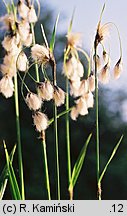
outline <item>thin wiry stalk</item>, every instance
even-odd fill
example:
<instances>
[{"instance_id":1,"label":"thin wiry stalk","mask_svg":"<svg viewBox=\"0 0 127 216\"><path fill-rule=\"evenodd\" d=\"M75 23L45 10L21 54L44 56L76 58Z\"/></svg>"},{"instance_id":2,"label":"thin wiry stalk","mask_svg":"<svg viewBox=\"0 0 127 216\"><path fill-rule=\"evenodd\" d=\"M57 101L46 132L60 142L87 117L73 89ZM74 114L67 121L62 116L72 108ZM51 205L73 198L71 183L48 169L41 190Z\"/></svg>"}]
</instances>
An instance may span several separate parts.
<instances>
[{"instance_id":1,"label":"thin wiry stalk","mask_svg":"<svg viewBox=\"0 0 127 216\"><path fill-rule=\"evenodd\" d=\"M67 111L66 116L66 135L67 149L67 157L68 171L68 185L70 184L71 178L71 162L70 147L70 135L69 120L69 114ZM67 76L66 79L66 112L69 108L69 82Z\"/></svg>"},{"instance_id":2,"label":"thin wiry stalk","mask_svg":"<svg viewBox=\"0 0 127 216\"><path fill-rule=\"evenodd\" d=\"M97 166L96 171L97 177L98 193L98 197L100 201L101 199L101 186L102 185L98 184L100 172L100 155L99 151L100 153L99 146L99 117L98 102L98 83L97 68L97 53L96 38L95 40L95 48L94 46L95 50L95 101L96 117L96 164Z\"/></svg>"},{"instance_id":3,"label":"thin wiry stalk","mask_svg":"<svg viewBox=\"0 0 127 216\"><path fill-rule=\"evenodd\" d=\"M59 201L60 199L60 178L59 163L59 153L58 138L58 129L57 114L57 107L54 101L54 123L55 135L55 139L56 155L56 162L57 178L57 197ZM57 85L56 80L56 65L55 60L51 63L53 63L52 68L53 66L52 70L53 68L53 83L55 87Z\"/></svg>"},{"instance_id":4,"label":"thin wiry stalk","mask_svg":"<svg viewBox=\"0 0 127 216\"><path fill-rule=\"evenodd\" d=\"M43 146L44 160L45 167L46 179L46 183L48 198L48 200L51 200L50 187L49 178L48 165L47 158L46 147L45 132L46 131L42 131L42 142Z\"/></svg>"},{"instance_id":5,"label":"thin wiry stalk","mask_svg":"<svg viewBox=\"0 0 127 216\"><path fill-rule=\"evenodd\" d=\"M20 184L21 192L22 200L25 200L25 196L24 183L24 179L23 166L22 153L21 138L20 125L19 110L18 95L18 89L17 76L16 74L14 78L15 88L15 105L16 117L16 121L17 137L18 149L18 153L19 169Z\"/></svg>"},{"instance_id":6,"label":"thin wiry stalk","mask_svg":"<svg viewBox=\"0 0 127 216\"><path fill-rule=\"evenodd\" d=\"M49 177L48 168L47 157L46 148L45 133L44 135L44 140L42 140L43 148L44 156L45 170L46 183L48 196L48 199L51 200L50 189ZM36 77L36 81L39 82L40 81L39 74L38 65L36 61L35 65ZM33 39L33 45L37 44L36 43L34 30L34 26L35 25L31 24L31 27Z\"/></svg>"},{"instance_id":7,"label":"thin wiry stalk","mask_svg":"<svg viewBox=\"0 0 127 216\"><path fill-rule=\"evenodd\" d=\"M55 104L54 106L54 116L55 122L54 120L55 134L55 139L56 153L56 161L57 175L57 197L59 201L60 199L60 179L59 164L59 154L58 139L58 131L57 116L57 108Z\"/></svg>"},{"instance_id":8,"label":"thin wiry stalk","mask_svg":"<svg viewBox=\"0 0 127 216\"><path fill-rule=\"evenodd\" d=\"M67 150L67 162L68 178L68 185L70 185L71 177L71 161L70 146L70 133L69 118L69 112L68 114L67 110L69 110L69 81L67 77L66 78L66 112L67 112L66 115L66 134ZM64 66L66 72L66 62L67 56L70 50L70 47L68 47L65 53L64 58ZM71 192L70 194L70 200L71 198Z\"/></svg>"}]
</instances>

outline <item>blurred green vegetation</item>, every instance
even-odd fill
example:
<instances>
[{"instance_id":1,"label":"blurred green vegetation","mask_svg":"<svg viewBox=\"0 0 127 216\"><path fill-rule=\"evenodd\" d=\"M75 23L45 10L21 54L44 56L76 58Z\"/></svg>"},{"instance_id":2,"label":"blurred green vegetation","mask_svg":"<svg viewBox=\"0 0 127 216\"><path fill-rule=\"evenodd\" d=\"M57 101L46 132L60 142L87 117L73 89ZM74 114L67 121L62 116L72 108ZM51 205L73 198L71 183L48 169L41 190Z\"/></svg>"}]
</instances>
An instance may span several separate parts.
<instances>
[{"instance_id":1,"label":"blurred green vegetation","mask_svg":"<svg viewBox=\"0 0 127 216\"><path fill-rule=\"evenodd\" d=\"M127 199L127 141L127 125L123 120L121 116L121 105L127 95L121 91L117 92L117 90L112 92L111 90L100 86L99 91L99 114L100 136L100 152L101 170L103 169L114 147L122 134L124 134L124 138L120 147L115 157L109 167L102 183L102 198L111 200L112 199ZM21 130L22 139L23 157L26 197L26 199L46 199L46 194L44 176L44 169L42 157L42 145L39 139L39 135L35 130L32 120L32 113L28 109L22 98L21 93L19 99L20 108ZM84 117L79 117L77 121L75 122L70 119L71 143L71 152L72 164L73 166L85 142L88 135L92 132L93 136L88 148L88 150L83 168L74 191L74 199L78 199L91 200L96 199L97 190L96 185L96 162L95 127L95 109L90 109L88 115ZM10 151L16 142L16 134L15 115L14 98L6 99L0 94L0 171L2 170L5 163L5 157L3 145L3 140L6 140L7 147ZM60 169L61 193L61 199L68 199L67 170L66 143L65 124L65 119L63 115L58 121L59 131L59 147ZM51 193L52 199L56 199L55 161L55 155L54 132L53 125L47 129L46 135L49 169L51 188ZM42 23L45 29L48 39L50 40L54 23L52 22L53 18L53 12L50 8L42 7L41 10L41 17L36 26L36 38L38 43L43 44L43 39L41 33L40 24ZM65 82L64 76L62 74L62 66L63 54L66 38L66 31L65 35L57 34L55 50L55 54L57 65L57 71L58 85L64 88ZM52 117L53 107L52 101L44 104L43 108L50 118ZM31 82L30 78L25 79L31 90L35 91L35 86L33 82ZM18 170L17 155L15 155L14 167L18 178ZM11 199L9 186L8 186L5 194L4 199ZM4 54L2 47L0 47L0 63ZM58 112L64 111L65 107L58 108ZM32 75L35 77L34 66L31 70ZM73 100L70 98L70 104L73 105ZM19 93L21 84L19 80ZM50 74L50 68L48 73ZM2 7L0 3L0 8Z\"/></svg>"}]
</instances>

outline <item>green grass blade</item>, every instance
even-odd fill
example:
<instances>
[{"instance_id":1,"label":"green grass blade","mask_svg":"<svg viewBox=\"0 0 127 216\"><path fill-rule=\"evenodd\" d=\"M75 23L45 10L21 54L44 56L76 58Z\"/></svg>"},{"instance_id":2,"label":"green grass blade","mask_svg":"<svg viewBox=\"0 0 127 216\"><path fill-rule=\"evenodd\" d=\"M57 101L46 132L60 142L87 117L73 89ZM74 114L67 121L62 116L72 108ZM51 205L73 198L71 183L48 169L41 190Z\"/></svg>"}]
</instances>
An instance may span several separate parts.
<instances>
[{"instance_id":1,"label":"green grass blade","mask_svg":"<svg viewBox=\"0 0 127 216\"><path fill-rule=\"evenodd\" d=\"M52 34L52 35L50 43L50 51L53 52L55 43L56 33L58 22L59 18L59 14L58 14L54 27Z\"/></svg>"},{"instance_id":2,"label":"green grass blade","mask_svg":"<svg viewBox=\"0 0 127 216\"><path fill-rule=\"evenodd\" d=\"M64 110L64 111L57 115L57 119L61 117L72 110L73 107L69 108L68 110ZM48 125L52 124L54 122L54 118L51 118L48 123Z\"/></svg>"},{"instance_id":3,"label":"green grass blade","mask_svg":"<svg viewBox=\"0 0 127 216\"><path fill-rule=\"evenodd\" d=\"M8 180L8 172L7 163L4 167L4 168L0 176L0 199L1 201L5 192ZM17 145L15 145L12 150L12 151L10 155L10 160L12 163L14 155L15 154L16 146Z\"/></svg>"},{"instance_id":4,"label":"green grass blade","mask_svg":"<svg viewBox=\"0 0 127 216\"><path fill-rule=\"evenodd\" d=\"M74 8L70 22L68 30L68 35L72 30L72 28L74 16L75 12L75 8Z\"/></svg>"},{"instance_id":5,"label":"green grass blade","mask_svg":"<svg viewBox=\"0 0 127 216\"><path fill-rule=\"evenodd\" d=\"M108 161L103 170L101 175L100 176L98 183L99 184L100 184L102 180L109 165L115 155L117 150L123 139L123 135L122 135L119 140L112 152L112 153Z\"/></svg>"},{"instance_id":6,"label":"green grass blade","mask_svg":"<svg viewBox=\"0 0 127 216\"><path fill-rule=\"evenodd\" d=\"M5 141L4 143L5 153L6 157L7 167L8 168L9 180L11 188L12 195L13 199L17 200L21 200L21 196L18 184L16 178L13 167L12 166L12 162L10 160L6 146Z\"/></svg>"},{"instance_id":7,"label":"green grass blade","mask_svg":"<svg viewBox=\"0 0 127 216\"><path fill-rule=\"evenodd\" d=\"M86 154L87 148L91 138L92 134L90 134L87 139L85 144L82 149L78 158L74 166L72 173L71 181L69 186L69 190L73 188L74 188L75 185L81 171L84 161Z\"/></svg>"}]
</instances>

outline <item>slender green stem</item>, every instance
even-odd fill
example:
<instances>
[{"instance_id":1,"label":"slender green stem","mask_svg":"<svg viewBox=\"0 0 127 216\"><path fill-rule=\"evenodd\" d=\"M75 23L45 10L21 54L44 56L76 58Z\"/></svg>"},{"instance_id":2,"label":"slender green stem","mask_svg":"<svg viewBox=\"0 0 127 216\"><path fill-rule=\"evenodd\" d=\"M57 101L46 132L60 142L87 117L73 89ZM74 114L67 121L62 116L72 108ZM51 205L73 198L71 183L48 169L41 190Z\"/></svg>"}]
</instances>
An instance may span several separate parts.
<instances>
[{"instance_id":1,"label":"slender green stem","mask_svg":"<svg viewBox=\"0 0 127 216\"><path fill-rule=\"evenodd\" d=\"M36 43L34 30L34 26L32 22L31 24L31 28L33 39L33 45L37 44ZM39 72L37 63L35 63L35 67L36 75L37 82L39 82Z\"/></svg>"},{"instance_id":2,"label":"slender green stem","mask_svg":"<svg viewBox=\"0 0 127 216\"><path fill-rule=\"evenodd\" d=\"M45 133L43 131L44 135L43 144L44 160L45 166L46 178L46 182L48 197L48 199L51 200L50 189L49 177L48 168L47 158L46 147L45 137ZM37 61L35 64L36 77L36 81L39 82L40 80L38 66ZM31 22L31 28L33 39L33 45L37 44L36 43L34 30L34 26Z\"/></svg>"},{"instance_id":3,"label":"slender green stem","mask_svg":"<svg viewBox=\"0 0 127 216\"><path fill-rule=\"evenodd\" d=\"M57 197L59 201L60 199L60 179L59 164L59 155L58 140L58 131L57 116L57 108L55 104L54 105L54 118L55 122L54 120L55 132L55 138L56 152L56 162L57 176Z\"/></svg>"},{"instance_id":4,"label":"slender green stem","mask_svg":"<svg viewBox=\"0 0 127 216\"><path fill-rule=\"evenodd\" d=\"M67 168L68 172L68 185L70 185L71 177L71 161L70 146L70 134L69 119L69 112L68 114L67 110L69 110L69 82L68 77L66 77L66 134L67 150L67 164L68 170ZM64 65L65 71L67 74L66 66L66 62L67 56L70 51L70 47L68 46L67 50L65 51L64 58ZM71 192L70 194L70 200L71 198Z\"/></svg>"},{"instance_id":5,"label":"slender green stem","mask_svg":"<svg viewBox=\"0 0 127 216\"><path fill-rule=\"evenodd\" d=\"M23 166L22 153L21 139L20 126L19 110L18 95L18 85L17 80L17 76L16 74L14 78L15 88L15 103L16 117L16 121L17 135L18 151L19 168L20 183L22 185L20 186L21 188L21 194L23 201L25 198L24 182Z\"/></svg>"},{"instance_id":6,"label":"slender green stem","mask_svg":"<svg viewBox=\"0 0 127 216\"><path fill-rule=\"evenodd\" d=\"M58 131L57 116L57 107L55 103L55 100L54 103L54 123L55 135L55 139L56 155L56 167L57 183L57 197L59 201L60 199L60 178L59 163L59 152L58 137ZM56 63L54 58L54 62L53 60L51 67L52 66L53 81L53 85L56 86L57 86L56 77Z\"/></svg>"},{"instance_id":7,"label":"slender green stem","mask_svg":"<svg viewBox=\"0 0 127 216\"><path fill-rule=\"evenodd\" d=\"M68 171L68 185L70 184L71 176L71 163L70 148L70 137L69 122L69 114L67 111L66 116L66 135L67 149L67 157ZM66 112L69 108L69 82L67 77L66 80Z\"/></svg>"},{"instance_id":8,"label":"slender green stem","mask_svg":"<svg viewBox=\"0 0 127 216\"><path fill-rule=\"evenodd\" d=\"M96 115L96 157L97 171L96 169L97 173L97 184L98 184L100 172L100 160L99 155L100 157L99 150L99 118L98 103L98 83L97 68L97 51L96 40L95 42L95 99ZM101 199L101 185L98 185L98 191L99 199Z\"/></svg>"},{"instance_id":9,"label":"slender green stem","mask_svg":"<svg viewBox=\"0 0 127 216\"><path fill-rule=\"evenodd\" d=\"M45 135L45 131L43 131L42 134L42 142L43 146L44 160L45 169L46 179L46 183L48 198L48 200L51 200L50 189L49 177L48 166L47 158L46 147Z\"/></svg>"}]
</instances>

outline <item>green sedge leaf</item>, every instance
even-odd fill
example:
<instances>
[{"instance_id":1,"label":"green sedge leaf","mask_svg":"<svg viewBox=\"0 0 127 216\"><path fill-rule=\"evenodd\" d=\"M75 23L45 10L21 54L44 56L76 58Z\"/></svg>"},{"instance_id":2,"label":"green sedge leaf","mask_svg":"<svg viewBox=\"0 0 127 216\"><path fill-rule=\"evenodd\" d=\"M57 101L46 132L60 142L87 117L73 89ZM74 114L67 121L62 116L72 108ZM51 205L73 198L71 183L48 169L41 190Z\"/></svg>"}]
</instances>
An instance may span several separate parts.
<instances>
[{"instance_id":1,"label":"green sedge leaf","mask_svg":"<svg viewBox=\"0 0 127 216\"><path fill-rule=\"evenodd\" d=\"M98 179L98 184L100 184L103 178L108 167L116 153L117 150L121 143L123 139L123 135L122 135L119 140L112 152L112 153L108 161L103 170L101 175L100 176L99 181Z\"/></svg>"},{"instance_id":2,"label":"green sedge leaf","mask_svg":"<svg viewBox=\"0 0 127 216\"><path fill-rule=\"evenodd\" d=\"M1 201L5 192L8 180L8 170L7 165L5 165L3 170L0 176L0 199ZM13 158L15 153L16 147L16 145L15 145L12 150L12 151L10 155L10 161L13 162Z\"/></svg>"},{"instance_id":3,"label":"green sedge leaf","mask_svg":"<svg viewBox=\"0 0 127 216\"><path fill-rule=\"evenodd\" d=\"M12 164L11 160L10 162L10 157L9 157L5 142L4 141L4 146L6 158L7 165L8 171L9 179L11 190L12 195L13 199L17 200L21 200L21 196L19 188L15 174Z\"/></svg>"},{"instance_id":4,"label":"green sedge leaf","mask_svg":"<svg viewBox=\"0 0 127 216\"><path fill-rule=\"evenodd\" d=\"M52 35L50 43L50 51L53 52L55 43L56 33L58 22L59 18L59 14L58 14L54 27L52 34Z\"/></svg>"},{"instance_id":5,"label":"green sedge leaf","mask_svg":"<svg viewBox=\"0 0 127 216\"><path fill-rule=\"evenodd\" d=\"M74 8L70 22L68 30L68 34L72 31L73 19L74 21L75 8Z\"/></svg>"},{"instance_id":6,"label":"green sedge leaf","mask_svg":"<svg viewBox=\"0 0 127 216\"><path fill-rule=\"evenodd\" d=\"M57 115L57 119L68 113L72 110L72 107L70 108L69 109L64 111ZM54 118L51 118L48 123L48 125L52 124L54 122Z\"/></svg>"},{"instance_id":7,"label":"green sedge leaf","mask_svg":"<svg viewBox=\"0 0 127 216\"><path fill-rule=\"evenodd\" d=\"M77 160L74 166L72 173L71 181L70 182L69 189L70 191L73 187L74 189L74 187L76 183L82 168L86 154L87 148L89 143L92 136L92 134L90 134L87 139L84 146L83 147Z\"/></svg>"}]
</instances>

